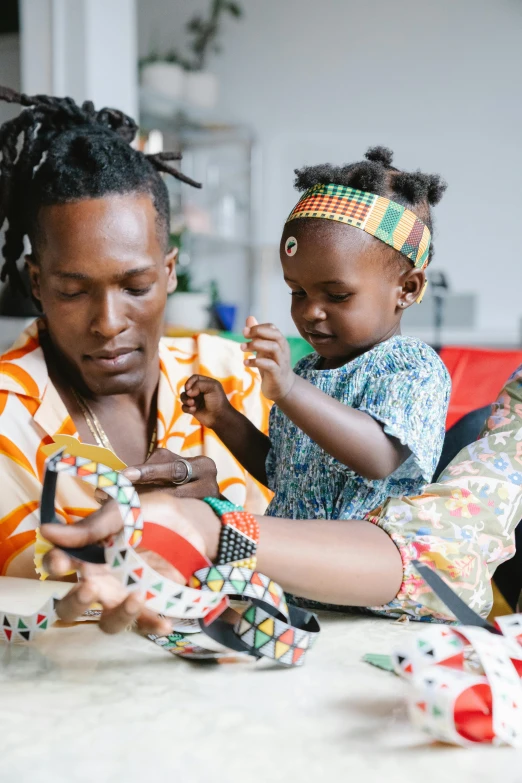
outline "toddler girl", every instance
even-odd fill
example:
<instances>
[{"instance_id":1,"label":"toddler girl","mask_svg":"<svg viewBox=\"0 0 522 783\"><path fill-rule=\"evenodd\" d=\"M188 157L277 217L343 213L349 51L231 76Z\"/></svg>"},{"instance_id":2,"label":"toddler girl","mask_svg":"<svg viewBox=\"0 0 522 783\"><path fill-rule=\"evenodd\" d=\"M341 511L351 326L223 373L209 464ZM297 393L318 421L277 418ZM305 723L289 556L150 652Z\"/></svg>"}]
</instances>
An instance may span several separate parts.
<instances>
[{"instance_id":1,"label":"toddler girl","mask_svg":"<svg viewBox=\"0 0 522 783\"><path fill-rule=\"evenodd\" d=\"M304 193L285 224L280 249L281 265L292 299L291 312L298 331L316 351L291 368L289 346L277 327L247 319L243 351L255 353L244 364L260 369L263 393L273 401L268 438L231 405L218 381L196 374L187 381L182 398L183 410L214 431L244 467L275 493L267 513L272 516L300 519L362 519L388 497L419 494L432 477L442 449L450 387L449 377L437 353L418 339L400 335L403 310L421 300L426 283L425 271L433 255L431 207L439 201L446 187L438 175L402 172L391 166L392 152L380 147L368 150L365 161L341 167L322 165L296 171L296 188Z\"/></svg>"}]
</instances>

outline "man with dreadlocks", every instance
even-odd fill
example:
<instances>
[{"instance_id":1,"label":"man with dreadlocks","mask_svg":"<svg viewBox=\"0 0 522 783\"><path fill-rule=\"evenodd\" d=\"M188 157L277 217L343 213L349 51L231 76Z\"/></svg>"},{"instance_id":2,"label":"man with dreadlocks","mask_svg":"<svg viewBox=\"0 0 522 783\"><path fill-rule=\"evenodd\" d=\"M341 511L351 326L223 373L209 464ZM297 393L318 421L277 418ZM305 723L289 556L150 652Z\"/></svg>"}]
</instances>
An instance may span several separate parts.
<instances>
[{"instance_id":1,"label":"man with dreadlocks","mask_svg":"<svg viewBox=\"0 0 522 783\"><path fill-rule=\"evenodd\" d=\"M96 110L90 101L80 106L69 98L22 95L8 89L0 89L0 99L25 107L20 114L0 127L0 228L6 223L2 279L16 289L23 285L18 264L27 237L32 251L26 256L32 296L43 314L0 359L0 469L2 477L0 504L0 574L28 576L31 572L46 447L60 433L111 449L130 468L129 477L138 485L165 485L178 496L201 498L226 492L232 501L263 511L270 494L243 470L212 432L182 412L179 393L189 375L202 370L223 380L237 407L260 429L267 429L268 403L262 399L257 372L244 367L239 346L212 335L178 339L161 339L165 298L176 288L176 250L169 249L169 198L161 173L170 174L189 185L200 187L173 166L179 154L146 155L130 146L138 128L132 119L113 109ZM67 522L86 516L98 505L82 485L64 482L57 497L57 514Z\"/></svg>"}]
</instances>

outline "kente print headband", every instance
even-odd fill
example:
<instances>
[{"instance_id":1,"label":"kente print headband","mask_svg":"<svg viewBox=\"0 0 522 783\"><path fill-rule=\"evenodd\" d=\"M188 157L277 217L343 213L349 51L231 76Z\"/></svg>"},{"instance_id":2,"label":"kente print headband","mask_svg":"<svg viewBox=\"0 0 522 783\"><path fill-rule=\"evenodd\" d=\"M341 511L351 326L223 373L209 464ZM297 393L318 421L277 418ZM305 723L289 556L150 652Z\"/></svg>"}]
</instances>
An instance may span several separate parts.
<instances>
[{"instance_id":1,"label":"kente print headband","mask_svg":"<svg viewBox=\"0 0 522 783\"><path fill-rule=\"evenodd\" d=\"M341 222L354 226L377 238L397 250L412 262L415 268L423 269L427 266L431 239L431 234L428 228L414 213L398 203L375 194L336 184L317 184L306 191L290 214L286 222L299 218L319 218ZM294 238L288 238L287 243L293 240L293 244L285 247L287 255L294 255L297 249L297 244Z\"/></svg>"}]
</instances>

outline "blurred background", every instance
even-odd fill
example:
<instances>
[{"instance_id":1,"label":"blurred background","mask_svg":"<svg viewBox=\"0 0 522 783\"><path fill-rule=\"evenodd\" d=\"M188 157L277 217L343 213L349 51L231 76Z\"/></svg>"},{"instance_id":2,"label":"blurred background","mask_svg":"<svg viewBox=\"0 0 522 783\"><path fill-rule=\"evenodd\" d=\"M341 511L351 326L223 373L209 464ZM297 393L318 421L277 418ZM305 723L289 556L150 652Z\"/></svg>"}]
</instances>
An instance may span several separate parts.
<instances>
[{"instance_id":1,"label":"blurred background","mask_svg":"<svg viewBox=\"0 0 522 783\"><path fill-rule=\"evenodd\" d=\"M436 212L435 255L426 299L405 314L404 330L433 344L512 349L522 345L522 273L519 232L522 212L521 100L522 48L522 2L518 0L364 0L122 0L0 0L0 83L31 93L54 93L121 108L141 120L140 144L150 151L181 148L185 173L205 183L201 192L169 182L172 200L171 240L180 246L180 288L168 302L166 320L169 333L207 329L240 331L246 314L273 321L289 336L295 335L286 288L279 270L279 240L284 220L297 199L293 186L293 168L321 162L344 163L360 159L369 145L381 144L393 148L397 167L441 173L450 186ZM23 305L3 296L2 342L8 342L6 316L29 316ZM0 103L0 122L17 111Z\"/></svg>"}]
</instances>

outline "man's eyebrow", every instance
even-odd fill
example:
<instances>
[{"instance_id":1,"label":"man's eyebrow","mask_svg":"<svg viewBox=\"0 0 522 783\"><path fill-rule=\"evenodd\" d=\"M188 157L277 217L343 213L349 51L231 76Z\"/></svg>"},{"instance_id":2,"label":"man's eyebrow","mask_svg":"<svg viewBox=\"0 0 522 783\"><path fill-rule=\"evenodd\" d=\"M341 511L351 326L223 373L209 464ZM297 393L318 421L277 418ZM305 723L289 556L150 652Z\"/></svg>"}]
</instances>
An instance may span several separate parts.
<instances>
[{"instance_id":1,"label":"man's eyebrow","mask_svg":"<svg viewBox=\"0 0 522 783\"><path fill-rule=\"evenodd\" d=\"M155 269L155 265L148 265L146 266L137 267L129 270L125 270L114 277L115 281L120 281L124 279L146 273ZM76 272L56 271L54 276L64 279L83 281L87 281L92 279L89 275L82 273Z\"/></svg>"},{"instance_id":2,"label":"man's eyebrow","mask_svg":"<svg viewBox=\"0 0 522 783\"><path fill-rule=\"evenodd\" d=\"M53 273L53 276L58 277L63 279L82 280L86 280L90 279L89 276L81 273L59 271Z\"/></svg>"}]
</instances>

